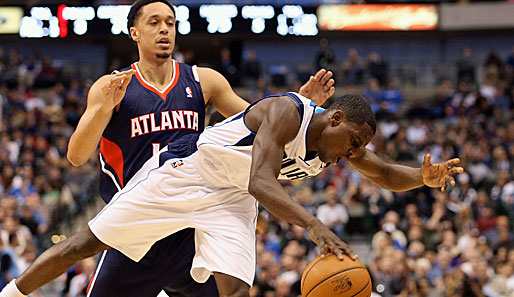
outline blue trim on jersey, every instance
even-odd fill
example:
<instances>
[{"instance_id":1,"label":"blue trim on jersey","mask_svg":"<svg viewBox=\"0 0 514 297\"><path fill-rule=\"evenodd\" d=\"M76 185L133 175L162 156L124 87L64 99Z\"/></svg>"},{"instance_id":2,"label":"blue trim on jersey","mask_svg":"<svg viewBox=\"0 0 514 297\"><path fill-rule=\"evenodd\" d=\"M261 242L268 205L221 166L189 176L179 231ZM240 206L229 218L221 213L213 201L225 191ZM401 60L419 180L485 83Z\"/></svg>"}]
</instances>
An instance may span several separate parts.
<instances>
[{"instance_id":1,"label":"blue trim on jersey","mask_svg":"<svg viewBox=\"0 0 514 297\"><path fill-rule=\"evenodd\" d=\"M291 93L285 93L287 94L282 94L289 97L296 101L297 105L298 104L300 116L300 123L302 122L304 111L304 105L302 101L295 95Z\"/></svg>"},{"instance_id":2,"label":"blue trim on jersey","mask_svg":"<svg viewBox=\"0 0 514 297\"><path fill-rule=\"evenodd\" d=\"M245 116L248 111L259 102L265 99L275 97L279 97L282 95L269 95L252 102L242 113L243 119L242 119L244 126L248 129L250 133L255 134L257 134L254 132L246 125L244 116Z\"/></svg>"},{"instance_id":3,"label":"blue trim on jersey","mask_svg":"<svg viewBox=\"0 0 514 297\"><path fill-rule=\"evenodd\" d=\"M269 95L259 99L253 102L242 112L241 116L243 116L243 122L244 126L248 129L250 133L255 134L246 124L245 119L244 117L249 110L259 102L265 99L275 97L287 96L293 99L298 105L300 117L300 126L302 121L304 112L304 105L302 101L295 95L291 93L284 93L286 94L274 95ZM238 119L241 117L239 116L232 120Z\"/></svg>"},{"instance_id":4,"label":"blue trim on jersey","mask_svg":"<svg viewBox=\"0 0 514 297\"><path fill-rule=\"evenodd\" d=\"M241 139L235 144L232 146L248 146L253 145L253 143L255 139L256 134L254 133L252 133Z\"/></svg>"},{"instance_id":5,"label":"blue trim on jersey","mask_svg":"<svg viewBox=\"0 0 514 297\"><path fill-rule=\"evenodd\" d=\"M222 122L215 124L216 125L206 127L205 129L210 129L214 127L218 127L223 126L229 123L239 119L242 117L244 112L241 112L241 113L231 120L230 121Z\"/></svg>"}]
</instances>

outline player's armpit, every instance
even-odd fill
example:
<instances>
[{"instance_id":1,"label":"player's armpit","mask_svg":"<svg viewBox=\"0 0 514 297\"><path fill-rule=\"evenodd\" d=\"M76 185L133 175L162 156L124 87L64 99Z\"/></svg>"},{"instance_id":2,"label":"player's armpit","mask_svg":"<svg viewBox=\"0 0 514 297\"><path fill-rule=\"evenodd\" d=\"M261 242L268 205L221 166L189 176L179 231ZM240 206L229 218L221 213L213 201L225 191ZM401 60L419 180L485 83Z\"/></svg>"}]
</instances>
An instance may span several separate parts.
<instances>
[{"instance_id":1,"label":"player's armpit","mask_svg":"<svg viewBox=\"0 0 514 297\"><path fill-rule=\"evenodd\" d=\"M244 110L249 104L235 93L226 79L218 72L212 69L203 67L198 67L197 69L204 98L206 104L210 104L214 106L219 113L226 117L229 117Z\"/></svg>"}]
</instances>

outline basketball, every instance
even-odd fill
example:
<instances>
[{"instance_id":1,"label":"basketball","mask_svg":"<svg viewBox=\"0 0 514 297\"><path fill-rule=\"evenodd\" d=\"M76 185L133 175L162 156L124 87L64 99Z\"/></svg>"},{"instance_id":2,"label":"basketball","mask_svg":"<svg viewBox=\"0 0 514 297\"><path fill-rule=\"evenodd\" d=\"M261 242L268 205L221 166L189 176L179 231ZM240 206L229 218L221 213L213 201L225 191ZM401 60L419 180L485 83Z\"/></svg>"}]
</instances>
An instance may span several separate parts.
<instances>
[{"instance_id":1,"label":"basketball","mask_svg":"<svg viewBox=\"0 0 514 297\"><path fill-rule=\"evenodd\" d=\"M341 297L370 297L372 289L371 279L367 269L363 263L358 259L354 261L345 254L343 261L339 260L335 254L328 254L322 258L318 257L309 264L303 274L301 282L301 291L303 297L330 297L334 296Z\"/></svg>"}]
</instances>

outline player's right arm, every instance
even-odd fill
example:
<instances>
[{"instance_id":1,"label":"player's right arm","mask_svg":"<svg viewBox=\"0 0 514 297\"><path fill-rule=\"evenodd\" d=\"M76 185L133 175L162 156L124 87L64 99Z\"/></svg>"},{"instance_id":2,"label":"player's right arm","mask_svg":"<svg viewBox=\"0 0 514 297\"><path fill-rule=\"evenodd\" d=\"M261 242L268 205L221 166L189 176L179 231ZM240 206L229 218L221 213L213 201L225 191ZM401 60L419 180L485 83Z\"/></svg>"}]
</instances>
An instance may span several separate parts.
<instances>
[{"instance_id":1,"label":"player's right arm","mask_svg":"<svg viewBox=\"0 0 514 297\"><path fill-rule=\"evenodd\" d=\"M245 117L245 121L250 129L257 132L253 145L252 160L248 192L257 199L261 205L277 217L291 223L307 229L313 241L322 248L322 254L329 250L333 252L341 259L344 252L356 259L356 254L320 221L309 213L289 196L277 180L281 168L285 145L296 137L300 126L300 118L297 104L287 97L284 97L256 105Z\"/></svg>"},{"instance_id":2,"label":"player's right arm","mask_svg":"<svg viewBox=\"0 0 514 297\"><path fill-rule=\"evenodd\" d=\"M101 137L111 118L114 109L121 101L125 94L126 89L134 72L132 69L115 74L102 76L91 87L88 96L88 100L86 109L79 122L75 131L71 137L68 146L67 158L72 165L79 166L85 163L96 150Z\"/></svg>"}]
</instances>

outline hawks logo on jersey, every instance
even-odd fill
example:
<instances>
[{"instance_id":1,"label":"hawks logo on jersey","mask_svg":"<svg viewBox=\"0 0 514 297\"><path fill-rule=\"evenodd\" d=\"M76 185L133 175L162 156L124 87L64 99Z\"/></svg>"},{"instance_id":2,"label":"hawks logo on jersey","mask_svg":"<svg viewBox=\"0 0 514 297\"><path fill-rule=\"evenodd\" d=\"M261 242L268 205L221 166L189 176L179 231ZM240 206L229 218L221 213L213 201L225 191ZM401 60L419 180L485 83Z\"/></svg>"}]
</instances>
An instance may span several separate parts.
<instances>
[{"instance_id":1,"label":"hawks logo on jersey","mask_svg":"<svg viewBox=\"0 0 514 297\"><path fill-rule=\"evenodd\" d=\"M132 138L150 133L168 130L185 129L199 131L199 117L198 112L189 110L173 110L169 111L162 111L160 115L160 120L156 119L155 113L146 114L137 117L131 118L131 138Z\"/></svg>"}]
</instances>

